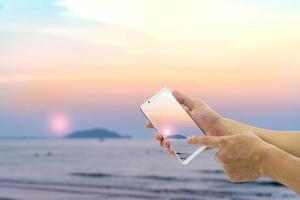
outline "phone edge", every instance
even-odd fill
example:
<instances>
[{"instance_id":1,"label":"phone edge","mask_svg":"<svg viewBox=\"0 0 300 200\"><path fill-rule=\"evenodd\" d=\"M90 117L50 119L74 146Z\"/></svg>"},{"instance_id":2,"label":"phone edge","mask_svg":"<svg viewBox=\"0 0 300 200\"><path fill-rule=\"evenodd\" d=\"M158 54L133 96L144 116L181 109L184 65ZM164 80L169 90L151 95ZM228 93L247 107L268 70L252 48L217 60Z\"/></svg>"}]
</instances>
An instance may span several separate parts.
<instances>
[{"instance_id":1,"label":"phone edge","mask_svg":"<svg viewBox=\"0 0 300 200\"><path fill-rule=\"evenodd\" d=\"M140 109L144 115L152 124L157 132L159 132L158 128L155 126L146 114L143 109L143 107L148 101L152 101L150 100L158 97L157 96L161 95L160 94L166 91L173 93L167 87L163 87L156 93L148 99L143 103L140 105ZM175 152L175 154L177 158L183 165L187 165L188 164L198 155L205 149L206 149L206 146L201 146L186 159L184 161L180 159L179 155ZM192 122L193 120L194 122L204 134L205 135L206 135L204 131L195 123L195 121L191 118ZM173 97L175 98L174 95ZM184 111L186 112L185 109Z\"/></svg>"}]
</instances>

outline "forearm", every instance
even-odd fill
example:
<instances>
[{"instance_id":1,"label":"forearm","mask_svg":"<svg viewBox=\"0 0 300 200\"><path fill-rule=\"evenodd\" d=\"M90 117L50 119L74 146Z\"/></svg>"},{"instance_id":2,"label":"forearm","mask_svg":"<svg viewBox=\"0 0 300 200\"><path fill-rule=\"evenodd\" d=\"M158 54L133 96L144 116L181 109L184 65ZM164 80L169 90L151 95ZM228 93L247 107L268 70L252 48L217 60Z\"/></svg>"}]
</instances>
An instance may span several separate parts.
<instances>
[{"instance_id":1,"label":"forearm","mask_svg":"<svg viewBox=\"0 0 300 200\"><path fill-rule=\"evenodd\" d=\"M230 131L228 132L233 133L239 132L241 133L246 130L249 130L253 132L262 139L267 142L274 145L287 152L295 156L300 157L300 132L292 131L276 131L259 128L253 126L229 119L224 118L223 121L223 126L225 126L225 128L224 129Z\"/></svg>"},{"instance_id":2,"label":"forearm","mask_svg":"<svg viewBox=\"0 0 300 200\"><path fill-rule=\"evenodd\" d=\"M256 134L262 139L269 143L274 145L287 152L291 154L300 158L300 134L299 132L285 131L287 132L264 130L258 130Z\"/></svg>"},{"instance_id":3,"label":"forearm","mask_svg":"<svg viewBox=\"0 0 300 200\"><path fill-rule=\"evenodd\" d=\"M282 150L274 146L272 146L267 149L266 150L263 157L262 158L261 172L262 176L268 177L276 180L292 189L299 194L300 194L300 175L299 171L300 167L300 159L294 156L289 154Z\"/></svg>"}]
</instances>

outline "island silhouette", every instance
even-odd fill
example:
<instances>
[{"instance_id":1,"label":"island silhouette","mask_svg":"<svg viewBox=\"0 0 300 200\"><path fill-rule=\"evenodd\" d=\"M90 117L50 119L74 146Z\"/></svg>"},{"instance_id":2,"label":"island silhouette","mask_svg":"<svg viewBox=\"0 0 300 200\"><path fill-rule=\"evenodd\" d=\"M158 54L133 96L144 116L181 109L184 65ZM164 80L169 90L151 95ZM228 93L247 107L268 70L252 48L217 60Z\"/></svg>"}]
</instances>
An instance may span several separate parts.
<instances>
[{"instance_id":1,"label":"island silhouette","mask_svg":"<svg viewBox=\"0 0 300 200\"><path fill-rule=\"evenodd\" d=\"M65 138L84 139L84 138L88 139L89 138L106 139L117 139L130 138L130 136L126 135L122 135L116 132L112 131L102 128L95 128L91 129L75 131L67 135Z\"/></svg>"},{"instance_id":2,"label":"island silhouette","mask_svg":"<svg viewBox=\"0 0 300 200\"><path fill-rule=\"evenodd\" d=\"M167 139L186 139L186 137L182 135L176 134L174 135L170 135L165 138Z\"/></svg>"}]
</instances>

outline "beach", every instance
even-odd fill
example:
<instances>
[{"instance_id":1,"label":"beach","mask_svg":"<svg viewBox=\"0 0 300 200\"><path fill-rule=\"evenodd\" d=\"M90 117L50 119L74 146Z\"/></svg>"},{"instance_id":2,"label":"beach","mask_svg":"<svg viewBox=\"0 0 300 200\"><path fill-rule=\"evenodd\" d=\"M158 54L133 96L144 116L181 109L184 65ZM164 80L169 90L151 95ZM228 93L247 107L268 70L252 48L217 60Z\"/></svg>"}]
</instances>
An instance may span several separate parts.
<instances>
[{"instance_id":1,"label":"beach","mask_svg":"<svg viewBox=\"0 0 300 200\"><path fill-rule=\"evenodd\" d=\"M300 199L295 193L277 182L267 179L260 179L252 183L234 184L227 181L221 167L214 159L215 151L211 150L203 152L187 166L182 165L177 159L168 156L153 139L122 139L110 140L54 139L2 139L0 143L0 199L32 200L43 199L49 200L66 199L156 199L188 199L203 200L210 199L215 200L220 199L249 200L284 199Z\"/></svg>"}]
</instances>

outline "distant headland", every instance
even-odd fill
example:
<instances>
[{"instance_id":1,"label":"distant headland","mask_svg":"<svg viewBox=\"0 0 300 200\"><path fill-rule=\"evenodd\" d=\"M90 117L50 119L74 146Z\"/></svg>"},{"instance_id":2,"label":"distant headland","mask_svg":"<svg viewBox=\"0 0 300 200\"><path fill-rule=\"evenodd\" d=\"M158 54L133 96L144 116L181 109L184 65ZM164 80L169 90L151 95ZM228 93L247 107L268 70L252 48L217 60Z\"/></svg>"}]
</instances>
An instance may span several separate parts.
<instances>
[{"instance_id":1,"label":"distant headland","mask_svg":"<svg viewBox=\"0 0 300 200\"><path fill-rule=\"evenodd\" d=\"M82 139L86 138L87 139L91 138L104 139L118 139L131 138L130 136L126 135L120 135L120 134L106 129L100 128L92 128L94 129L81 130L73 132L65 137L66 138L75 138Z\"/></svg>"},{"instance_id":2,"label":"distant headland","mask_svg":"<svg viewBox=\"0 0 300 200\"><path fill-rule=\"evenodd\" d=\"M169 139L186 139L186 137L182 135L170 135L165 138Z\"/></svg>"}]
</instances>

